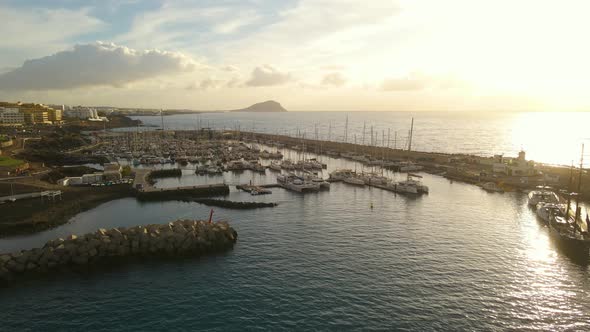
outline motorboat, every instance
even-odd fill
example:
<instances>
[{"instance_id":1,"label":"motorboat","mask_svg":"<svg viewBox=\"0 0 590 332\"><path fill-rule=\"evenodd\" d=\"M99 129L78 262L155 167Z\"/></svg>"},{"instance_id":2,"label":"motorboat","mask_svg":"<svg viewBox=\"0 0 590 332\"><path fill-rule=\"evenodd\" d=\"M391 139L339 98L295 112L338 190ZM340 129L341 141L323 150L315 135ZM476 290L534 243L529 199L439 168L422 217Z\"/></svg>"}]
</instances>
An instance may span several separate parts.
<instances>
[{"instance_id":1,"label":"motorboat","mask_svg":"<svg viewBox=\"0 0 590 332\"><path fill-rule=\"evenodd\" d=\"M544 189L540 190L534 190L528 193L528 202L529 206L531 206L536 207L538 203L542 202L547 203L552 203L556 204L560 202L559 198L556 193L552 191Z\"/></svg>"},{"instance_id":2,"label":"motorboat","mask_svg":"<svg viewBox=\"0 0 590 332\"><path fill-rule=\"evenodd\" d=\"M343 179L344 182L348 184L359 186L363 186L365 185L365 181L361 178L355 176L351 176Z\"/></svg>"},{"instance_id":3,"label":"motorboat","mask_svg":"<svg viewBox=\"0 0 590 332\"><path fill-rule=\"evenodd\" d=\"M482 185L481 184L482 189L483 189L489 192L499 192L503 193L505 191L494 182L487 182Z\"/></svg>"},{"instance_id":4,"label":"motorboat","mask_svg":"<svg viewBox=\"0 0 590 332\"><path fill-rule=\"evenodd\" d=\"M428 194L429 190L428 186L424 185L421 181L416 179L422 178L422 176L414 174L408 173L407 178L405 181L398 182L396 185L396 191L403 193L422 194Z\"/></svg>"},{"instance_id":5,"label":"motorboat","mask_svg":"<svg viewBox=\"0 0 590 332\"><path fill-rule=\"evenodd\" d=\"M281 165L277 162L274 161L270 163L269 168L274 171L279 171L279 173L282 169Z\"/></svg>"}]
</instances>

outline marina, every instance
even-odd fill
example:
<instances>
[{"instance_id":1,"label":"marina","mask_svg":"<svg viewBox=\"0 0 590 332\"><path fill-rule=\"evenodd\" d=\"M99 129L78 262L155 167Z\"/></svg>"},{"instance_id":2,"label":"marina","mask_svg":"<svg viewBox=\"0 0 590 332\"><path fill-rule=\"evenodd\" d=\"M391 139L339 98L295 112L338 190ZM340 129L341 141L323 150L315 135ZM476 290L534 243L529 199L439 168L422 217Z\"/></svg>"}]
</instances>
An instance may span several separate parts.
<instances>
[{"instance_id":1,"label":"marina","mask_svg":"<svg viewBox=\"0 0 590 332\"><path fill-rule=\"evenodd\" d=\"M270 289L286 285L277 275L292 276L286 284L291 291L279 293L288 297L307 292L299 286L318 279L333 280L333 273L350 277L380 293L374 294L351 284L334 284L331 289L341 297L358 288L357 300L365 306L375 306L382 301L399 304L396 310L412 311L416 303L404 301L403 297L426 291L429 299L443 295L436 284L447 283L457 292L473 297L487 296L492 302L475 306L472 318L446 322L453 327L480 324L482 317L475 312L487 310L541 329L547 328L554 318L537 316L538 310L555 310L566 301L578 309L589 305L582 289L572 291L567 298L551 293L546 295L543 288L527 282L533 277L557 289L566 289L569 282L579 283L587 277L588 261L564 248L529 203L526 193L512 190L494 191L491 185L480 187L449 179L428 161L420 160L415 164L424 167L420 172L401 172L386 166L393 162L386 157L382 166L347 153L334 146L319 153L312 141L305 141L305 150L300 139L272 141L272 136L252 140L251 133L241 142L228 134L221 138L202 139L197 130L195 138L181 138L190 133L163 133L146 135L153 162L143 163L141 155L118 154L128 145L126 134L108 133L98 152L123 165L129 165L135 173L133 188L164 195L143 200L132 197L115 200L77 215L66 224L39 234L0 239L0 251L7 252L39 246L51 239L107 228L166 222L171 219L201 219L209 215L212 207L218 220L231 220L241 239L231 253L192 265L190 261L160 265L132 265L112 274L112 278L102 273L92 276L113 285L120 284L124 274L131 273L144 282L166 283L160 277L172 269L183 275L200 276L199 284L220 285L229 272L235 275L229 293L209 289L216 298L227 300L237 292L249 297L259 296L248 289L249 280L261 280L257 289L265 289L264 298L276 300ZM484 283L492 289L506 287L527 291L521 297L523 306L517 306L518 317L503 304L511 296L475 286ZM179 188L205 188L219 184L224 186L214 199L193 199L194 193L179 193ZM62 281L36 281L40 296L53 296L50 285L60 287ZM347 310L341 314L331 314L332 319L341 319L351 326L360 318L354 311ZM426 277L408 288L403 275L417 271ZM220 174L197 173L197 167L211 165L224 169ZM280 152L284 159L266 159L261 157L263 150ZM424 306L433 319L448 317L448 313ZM148 174L155 170L164 170L171 175L148 180ZM69 287L83 287L76 277L65 274ZM289 258L282 264L264 263L264 257ZM563 318L573 324L586 316L571 313ZM186 149L174 151L159 147L172 145L170 139ZM257 171L244 166L245 162L262 165L265 171ZM307 308L294 306L303 316L314 317ZM324 167L312 167L301 160L315 160ZM457 267L467 273L455 284ZM398 315L393 318L398 325L411 324ZM222 317L209 318L212 325L222 324ZM396 266L396 271L384 267L383 259ZM320 322L313 319L300 327L316 326ZM371 278L358 277L359 270L366 270ZM535 308L525 305L534 299L539 302ZM332 273L321 269L329 261ZM328 298L328 306L334 305L338 298ZM179 282L182 287L192 289L188 282ZM301 266L308 266L306 275L301 274ZM488 328L499 328L495 323L489 323ZM259 195L258 190L272 193ZM552 267L563 269L558 274ZM431 257L416 260L411 257Z\"/></svg>"}]
</instances>

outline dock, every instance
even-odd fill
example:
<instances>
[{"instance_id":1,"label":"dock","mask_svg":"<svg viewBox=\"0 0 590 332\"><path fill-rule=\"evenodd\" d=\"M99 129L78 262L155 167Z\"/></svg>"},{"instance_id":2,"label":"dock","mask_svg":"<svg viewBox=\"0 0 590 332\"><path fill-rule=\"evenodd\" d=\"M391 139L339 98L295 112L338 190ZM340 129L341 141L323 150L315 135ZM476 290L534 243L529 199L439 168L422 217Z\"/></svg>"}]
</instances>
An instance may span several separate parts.
<instances>
[{"instance_id":1,"label":"dock","mask_svg":"<svg viewBox=\"0 0 590 332\"><path fill-rule=\"evenodd\" d=\"M148 179L149 175L152 170L148 169L136 169L135 172L134 188L136 189L138 198L143 199L178 199L186 197L203 197L229 194L229 186L224 183L189 186L182 186L166 188L157 188L151 185Z\"/></svg>"}]
</instances>

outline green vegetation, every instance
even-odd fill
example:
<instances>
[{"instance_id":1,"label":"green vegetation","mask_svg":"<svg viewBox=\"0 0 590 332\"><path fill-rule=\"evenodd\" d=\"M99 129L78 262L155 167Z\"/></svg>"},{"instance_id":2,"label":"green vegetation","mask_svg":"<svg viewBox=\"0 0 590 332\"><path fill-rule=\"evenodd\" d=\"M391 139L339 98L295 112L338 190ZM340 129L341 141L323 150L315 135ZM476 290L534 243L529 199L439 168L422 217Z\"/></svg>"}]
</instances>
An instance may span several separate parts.
<instances>
[{"instance_id":1,"label":"green vegetation","mask_svg":"<svg viewBox=\"0 0 590 332\"><path fill-rule=\"evenodd\" d=\"M66 130L62 129L58 129L53 133L46 136L43 136L41 140L28 143L28 148L39 150L60 151L73 149L89 144L89 141L83 137L79 133Z\"/></svg>"},{"instance_id":2,"label":"green vegetation","mask_svg":"<svg viewBox=\"0 0 590 332\"><path fill-rule=\"evenodd\" d=\"M17 159L12 158L8 156L0 156L0 167L16 167L24 163L24 161Z\"/></svg>"},{"instance_id":3,"label":"green vegetation","mask_svg":"<svg viewBox=\"0 0 590 332\"><path fill-rule=\"evenodd\" d=\"M132 174L131 167L128 165L124 166L123 165L122 171L122 173L121 171L123 177L127 177L131 175Z\"/></svg>"},{"instance_id":4,"label":"green vegetation","mask_svg":"<svg viewBox=\"0 0 590 332\"><path fill-rule=\"evenodd\" d=\"M59 167L52 170L48 173L44 174L41 179L44 181L55 184L57 181L66 177L76 177L81 176L85 174L91 174L97 172L101 172L94 168L83 166L75 166L73 167Z\"/></svg>"},{"instance_id":5,"label":"green vegetation","mask_svg":"<svg viewBox=\"0 0 590 332\"><path fill-rule=\"evenodd\" d=\"M0 142L5 142L10 140L10 138L8 136L4 135L0 135Z\"/></svg>"}]
</instances>

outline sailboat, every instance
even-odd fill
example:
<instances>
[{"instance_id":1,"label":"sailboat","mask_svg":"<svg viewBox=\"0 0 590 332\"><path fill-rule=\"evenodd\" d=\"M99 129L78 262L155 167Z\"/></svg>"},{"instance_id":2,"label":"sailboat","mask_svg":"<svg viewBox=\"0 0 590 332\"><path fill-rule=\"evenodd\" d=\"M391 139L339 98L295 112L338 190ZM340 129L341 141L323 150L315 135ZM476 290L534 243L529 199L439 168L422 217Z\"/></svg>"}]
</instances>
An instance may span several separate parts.
<instances>
[{"instance_id":1,"label":"sailboat","mask_svg":"<svg viewBox=\"0 0 590 332\"><path fill-rule=\"evenodd\" d=\"M582 231L582 208L579 203L579 195L581 188L583 169L583 157L584 145L582 145L582 156L580 160L580 167L578 177L577 193L568 193L566 209L564 215L554 214L550 219L548 224L551 236L563 246L587 257L590 246L590 218L587 213L585 222L586 226L586 230ZM572 196L575 197L575 210L571 210ZM570 175L569 188L572 184L573 174L573 167Z\"/></svg>"}]
</instances>

